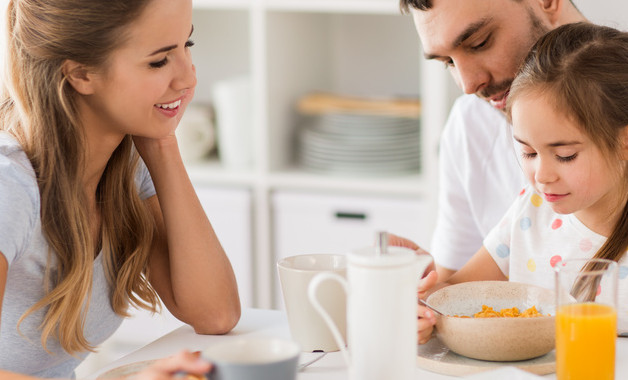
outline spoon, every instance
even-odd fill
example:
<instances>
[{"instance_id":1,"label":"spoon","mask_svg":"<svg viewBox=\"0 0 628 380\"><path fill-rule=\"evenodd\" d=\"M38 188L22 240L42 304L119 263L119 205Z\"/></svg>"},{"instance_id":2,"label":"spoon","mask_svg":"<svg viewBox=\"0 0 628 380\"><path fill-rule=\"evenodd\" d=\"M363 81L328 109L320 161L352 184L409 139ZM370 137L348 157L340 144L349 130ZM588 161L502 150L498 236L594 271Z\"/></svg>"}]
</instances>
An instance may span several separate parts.
<instances>
[{"instance_id":1,"label":"spoon","mask_svg":"<svg viewBox=\"0 0 628 380\"><path fill-rule=\"evenodd\" d=\"M433 307L433 306L429 304L425 301L419 298L419 302L435 312L441 315L445 316L446 314Z\"/></svg>"},{"instance_id":2,"label":"spoon","mask_svg":"<svg viewBox=\"0 0 628 380\"><path fill-rule=\"evenodd\" d=\"M309 361L298 365L298 371L302 371L303 370L310 365L324 357L327 353L328 352L323 352L322 354L313 359Z\"/></svg>"}]
</instances>

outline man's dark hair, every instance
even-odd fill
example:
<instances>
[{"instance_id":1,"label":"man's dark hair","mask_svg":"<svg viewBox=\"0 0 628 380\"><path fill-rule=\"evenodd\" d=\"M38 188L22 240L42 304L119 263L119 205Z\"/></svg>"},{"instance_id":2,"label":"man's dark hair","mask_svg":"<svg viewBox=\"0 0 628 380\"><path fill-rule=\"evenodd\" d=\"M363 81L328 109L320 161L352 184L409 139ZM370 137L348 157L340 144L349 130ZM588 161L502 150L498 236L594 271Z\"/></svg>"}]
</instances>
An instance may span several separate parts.
<instances>
[{"instance_id":1,"label":"man's dark hair","mask_svg":"<svg viewBox=\"0 0 628 380\"><path fill-rule=\"evenodd\" d=\"M400 9L403 14L409 14L412 8L424 11L432 7L432 0L400 0ZM518 2L522 0L513 0ZM573 0L569 1L573 4Z\"/></svg>"},{"instance_id":2,"label":"man's dark hair","mask_svg":"<svg viewBox=\"0 0 628 380\"><path fill-rule=\"evenodd\" d=\"M412 7L413 8L421 10L426 10L432 7L432 1L430 0L400 0L400 8L402 13L405 14L409 14Z\"/></svg>"}]
</instances>

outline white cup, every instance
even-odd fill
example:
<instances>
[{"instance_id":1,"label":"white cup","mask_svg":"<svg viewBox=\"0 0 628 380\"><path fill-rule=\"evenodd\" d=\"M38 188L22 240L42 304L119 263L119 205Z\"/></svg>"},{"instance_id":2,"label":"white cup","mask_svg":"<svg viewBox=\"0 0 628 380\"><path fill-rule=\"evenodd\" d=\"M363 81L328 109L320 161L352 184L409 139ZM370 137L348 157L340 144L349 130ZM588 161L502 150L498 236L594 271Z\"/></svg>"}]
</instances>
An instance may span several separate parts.
<instances>
[{"instance_id":1,"label":"white cup","mask_svg":"<svg viewBox=\"0 0 628 380\"><path fill-rule=\"evenodd\" d=\"M292 337L301 347L304 352L322 351L327 352L340 350L337 343L323 319L312 306L308 297L308 289L311 279L319 273L334 273L346 278L346 255L328 254L307 254L284 258L277 263L280 281L290 330ZM346 295L339 283L330 281L320 286L317 291L317 298L323 305L338 328L344 339L346 335Z\"/></svg>"},{"instance_id":2,"label":"white cup","mask_svg":"<svg viewBox=\"0 0 628 380\"><path fill-rule=\"evenodd\" d=\"M212 86L213 103L216 115L216 121L218 136L218 152L221 163L227 167L241 169L251 167L253 161L252 136L253 132L251 114L251 89L249 77L239 77L218 82Z\"/></svg>"}]
</instances>

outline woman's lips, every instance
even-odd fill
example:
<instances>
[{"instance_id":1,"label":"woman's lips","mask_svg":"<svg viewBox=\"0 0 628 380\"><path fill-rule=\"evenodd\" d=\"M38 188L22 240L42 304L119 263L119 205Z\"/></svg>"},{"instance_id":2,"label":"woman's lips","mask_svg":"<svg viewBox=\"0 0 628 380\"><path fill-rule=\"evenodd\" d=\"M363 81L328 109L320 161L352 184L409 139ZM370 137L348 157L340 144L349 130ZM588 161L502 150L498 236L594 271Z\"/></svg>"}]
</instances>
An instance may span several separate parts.
<instances>
[{"instance_id":1,"label":"woman's lips","mask_svg":"<svg viewBox=\"0 0 628 380\"><path fill-rule=\"evenodd\" d=\"M552 194L544 193L545 199L549 202L556 202L561 200L567 196L569 194Z\"/></svg>"}]
</instances>

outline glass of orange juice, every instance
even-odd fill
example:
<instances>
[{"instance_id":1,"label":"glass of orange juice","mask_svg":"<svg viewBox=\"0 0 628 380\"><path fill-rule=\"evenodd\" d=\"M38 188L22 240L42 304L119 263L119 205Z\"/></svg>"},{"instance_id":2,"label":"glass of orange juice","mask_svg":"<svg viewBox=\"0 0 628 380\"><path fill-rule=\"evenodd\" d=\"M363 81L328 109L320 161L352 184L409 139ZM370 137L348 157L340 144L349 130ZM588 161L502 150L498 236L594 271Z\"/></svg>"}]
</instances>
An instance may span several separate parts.
<instances>
[{"instance_id":1,"label":"glass of orange juice","mask_svg":"<svg viewBox=\"0 0 628 380\"><path fill-rule=\"evenodd\" d=\"M571 259L557 262L554 267L556 283L556 371L558 380L613 380L615 372L615 344L617 336L616 323L618 264L614 261L602 259Z\"/></svg>"}]
</instances>

